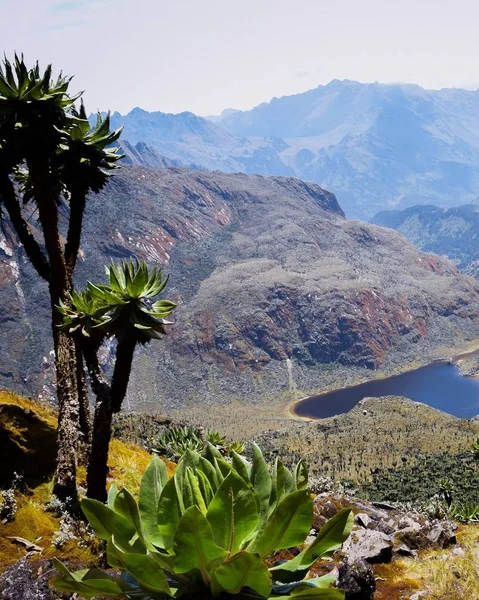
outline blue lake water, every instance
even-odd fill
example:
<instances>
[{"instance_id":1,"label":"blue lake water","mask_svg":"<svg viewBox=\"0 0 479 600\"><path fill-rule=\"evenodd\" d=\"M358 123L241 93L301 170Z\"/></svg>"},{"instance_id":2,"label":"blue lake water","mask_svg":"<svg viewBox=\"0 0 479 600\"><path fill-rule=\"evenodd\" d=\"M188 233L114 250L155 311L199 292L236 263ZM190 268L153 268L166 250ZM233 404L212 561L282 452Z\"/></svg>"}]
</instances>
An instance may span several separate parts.
<instances>
[{"instance_id":1,"label":"blue lake water","mask_svg":"<svg viewBox=\"0 0 479 600\"><path fill-rule=\"evenodd\" d=\"M318 418L325 418L348 412L362 399L366 397L376 397L392 395L406 397L462 418L470 418L479 414L479 379L463 377L457 366L447 362L437 362L396 376L371 381L361 384L336 390L307 398L294 406L294 413L299 416Z\"/></svg>"}]
</instances>

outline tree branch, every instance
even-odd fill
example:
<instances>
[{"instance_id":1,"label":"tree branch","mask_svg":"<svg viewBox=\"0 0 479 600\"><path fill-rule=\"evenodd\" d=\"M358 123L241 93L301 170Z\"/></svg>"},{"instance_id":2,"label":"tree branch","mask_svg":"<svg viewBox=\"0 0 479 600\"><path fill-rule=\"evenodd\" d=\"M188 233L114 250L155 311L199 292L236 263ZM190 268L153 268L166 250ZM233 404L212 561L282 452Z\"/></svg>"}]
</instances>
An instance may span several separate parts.
<instances>
[{"instance_id":1,"label":"tree branch","mask_svg":"<svg viewBox=\"0 0 479 600\"><path fill-rule=\"evenodd\" d=\"M0 173L0 197L4 206L6 207L10 220L21 242L30 261L37 272L45 281L49 281L50 277L50 266L38 243L35 239L29 226L23 216L20 205L16 195L13 183L5 173Z\"/></svg>"},{"instance_id":2,"label":"tree branch","mask_svg":"<svg viewBox=\"0 0 479 600\"><path fill-rule=\"evenodd\" d=\"M67 241L65 247L65 258L68 271L70 275L73 273L77 260L80 247L84 213L86 202L86 195L85 191L81 191L78 189L71 191L70 200L70 209L69 226L67 236Z\"/></svg>"}]
</instances>

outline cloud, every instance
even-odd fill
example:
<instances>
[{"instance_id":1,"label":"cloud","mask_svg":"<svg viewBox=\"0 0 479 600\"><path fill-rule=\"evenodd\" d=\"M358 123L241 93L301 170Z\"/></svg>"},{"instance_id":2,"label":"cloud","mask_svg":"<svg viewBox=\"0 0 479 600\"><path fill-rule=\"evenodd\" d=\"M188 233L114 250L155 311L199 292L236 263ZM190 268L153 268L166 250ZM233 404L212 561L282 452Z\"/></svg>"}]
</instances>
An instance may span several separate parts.
<instances>
[{"instance_id":1,"label":"cloud","mask_svg":"<svg viewBox=\"0 0 479 600\"><path fill-rule=\"evenodd\" d=\"M298 71L297 70L296 75L297 77L301 78L309 76L311 73L311 71L307 69L302 69Z\"/></svg>"},{"instance_id":2,"label":"cloud","mask_svg":"<svg viewBox=\"0 0 479 600\"><path fill-rule=\"evenodd\" d=\"M94 4L110 2L112 0L60 0L54 2L48 9L50 13L61 14L67 13L78 10L82 9L90 5Z\"/></svg>"}]
</instances>

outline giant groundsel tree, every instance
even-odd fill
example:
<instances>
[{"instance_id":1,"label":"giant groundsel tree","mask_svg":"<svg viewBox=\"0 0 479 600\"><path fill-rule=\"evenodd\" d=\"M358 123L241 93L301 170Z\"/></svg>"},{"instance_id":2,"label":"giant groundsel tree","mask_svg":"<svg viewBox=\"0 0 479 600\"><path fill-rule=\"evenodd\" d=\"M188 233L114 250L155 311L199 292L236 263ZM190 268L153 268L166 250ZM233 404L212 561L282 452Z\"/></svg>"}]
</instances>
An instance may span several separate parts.
<instances>
[{"instance_id":1,"label":"giant groundsel tree","mask_svg":"<svg viewBox=\"0 0 479 600\"><path fill-rule=\"evenodd\" d=\"M63 318L63 328L75 341L79 359L85 359L92 387L97 399L95 411L92 442L87 473L87 496L104 502L107 497L107 463L113 413L119 413L127 391L135 349L139 345L144 345L166 333L165 326L170 323L166 320L176 306L171 300L156 299L166 286L168 278L163 276L161 270L155 267L149 269L145 261L125 261L116 265L112 263L107 269L108 285L96 285L89 283L86 289L80 293L74 292L69 295L68 302L61 302L58 309ZM98 351L106 338L114 338L116 342L116 355L111 382L107 381L98 357Z\"/></svg>"},{"instance_id":2,"label":"giant groundsel tree","mask_svg":"<svg viewBox=\"0 0 479 600\"><path fill-rule=\"evenodd\" d=\"M71 79L60 75L54 80L50 65L41 73L38 63L29 70L22 57L15 56L12 63L5 58L0 66L0 208L6 213L30 261L40 277L47 282L50 296L59 410L58 451L54 493L63 499L76 497L76 464L80 425L85 441L89 441L90 431L89 409L85 386L82 362L78 359L74 339L61 328L62 316L55 307L62 302L67 304L73 287L72 277L80 245L84 211L89 193L101 190L120 156L116 148L109 148L119 137L121 131L110 132L109 116L103 118L99 115L95 127L90 127L83 104L78 111L74 106L80 96L71 96L69 90ZM24 207L34 202L43 239L35 236L24 214ZM62 202L69 208L69 215L66 230L66 245L62 241L58 211Z\"/></svg>"}]
</instances>

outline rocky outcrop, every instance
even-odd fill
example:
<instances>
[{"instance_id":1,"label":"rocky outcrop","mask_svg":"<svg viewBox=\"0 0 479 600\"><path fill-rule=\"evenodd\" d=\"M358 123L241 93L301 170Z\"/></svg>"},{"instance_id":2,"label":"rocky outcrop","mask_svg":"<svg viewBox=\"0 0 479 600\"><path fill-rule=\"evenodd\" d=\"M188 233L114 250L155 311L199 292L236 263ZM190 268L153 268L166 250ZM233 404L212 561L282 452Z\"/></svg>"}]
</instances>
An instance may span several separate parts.
<instances>
[{"instance_id":1,"label":"rocky outcrop","mask_svg":"<svg viewBox=\"0 0 479 600\"><path fill-rule=\"evenodd\" d=\"M317 186L294 178L253 176L172 169L153 170L126 166L111 181L106 190L89 201L76 283L83 286L85 280L102 281L104 266L111 258L121 259L132 255L162 264L170 275L170 296L179 304L168 338L138 352L130 388L129 405L155 411L159 406L174 408L200 402L268 399L290 389L311 390L324 382L324 373L354 371L356 378L380 367L384 372L416 359L418 352L425 361L450 340L454 346L479 334L479 284L459 274L451 262L418 251L396 232L346 219L334 195ZM51 370L48 306L40 285L17 249L9 260L20 273L18 286L26 300L18 315L14 299L16 280L13 275L5 276L1 301L12 323L24 319L29 327L29 337L9 335L9 344L20 344L29 348L3 375L0 383L26 393L39 393ZM8 325L0 323L2 339L8 336ZM24 381L25 373L36 368L36 373Z\"/></svg>"},{"instance_id":2,"label":"rocky outcrop","mask_svg":"<svg viewBox=\"0 0 479 600\"><path fill-rule=\"evenodd\" d=\"M315 498L314 521L317 530L342 507L352 508L355 513L355 528L344 544L341 551L347 562L353 564L363 559L370 564L387 563L397 557L418 558L418 550L444 549L456 544L455 532L458 526L447 520L430 519L425 514L406 512L394 506L382 503L373 503L345 495L341 496L324 493Z\"/></svg>"}]
</instances>

